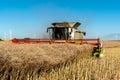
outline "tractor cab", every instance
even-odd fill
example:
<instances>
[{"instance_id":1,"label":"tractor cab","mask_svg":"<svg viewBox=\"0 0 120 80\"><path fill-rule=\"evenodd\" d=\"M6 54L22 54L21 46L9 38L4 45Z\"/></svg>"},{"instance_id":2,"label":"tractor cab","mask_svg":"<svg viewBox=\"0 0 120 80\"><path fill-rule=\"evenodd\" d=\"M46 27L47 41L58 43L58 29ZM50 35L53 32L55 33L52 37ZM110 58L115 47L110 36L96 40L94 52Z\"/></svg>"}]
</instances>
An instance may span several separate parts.
<instances>
[{"instance_id":1,"label":"tractor cab","mask_svg":"<svg viewBox=\"0 0 120 80\"><path fill-rule=\"evenodd\" d=\"M77 29L78 27L81 23L77 22L55 22L57 23L52 23L52 26L47 28L47 32L49 33L49 38L52 39L62 40L71 39L82 39L83 37L84 35L85 37L86 32L82 31Z\"/></svg>"}]
</instances>

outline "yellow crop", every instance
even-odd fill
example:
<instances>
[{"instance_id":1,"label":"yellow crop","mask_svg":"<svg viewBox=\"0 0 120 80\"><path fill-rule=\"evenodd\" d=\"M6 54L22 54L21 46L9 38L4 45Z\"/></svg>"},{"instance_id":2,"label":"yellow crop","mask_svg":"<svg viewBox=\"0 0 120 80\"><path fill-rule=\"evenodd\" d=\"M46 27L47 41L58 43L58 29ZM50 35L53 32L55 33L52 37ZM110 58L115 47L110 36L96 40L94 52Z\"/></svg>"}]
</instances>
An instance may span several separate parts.
<instances>
[{"instance_id":1,"label":"yellow crop","mask_svg":"<svg viewBox=\"0 0 120 80\"><path fill-rule=\"evenodd\" d=\"M20 44L13 44L9 42L0 42L0 80L120 80L120 47L112 48L105 48L106 52L105 51L105 56L102 58L96 58L91 56L92 48L93 47L88 45L84 45L64 44Z\"/></svg>"}]
</instances>

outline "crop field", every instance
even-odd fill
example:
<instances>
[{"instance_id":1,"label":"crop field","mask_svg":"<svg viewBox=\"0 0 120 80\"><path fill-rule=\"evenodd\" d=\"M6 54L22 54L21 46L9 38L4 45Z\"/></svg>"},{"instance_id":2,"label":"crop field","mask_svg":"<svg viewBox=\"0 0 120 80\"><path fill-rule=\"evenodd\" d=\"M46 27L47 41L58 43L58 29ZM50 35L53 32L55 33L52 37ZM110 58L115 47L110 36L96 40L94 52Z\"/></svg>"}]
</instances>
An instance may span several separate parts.
<instances>
[{"instance_id":1,"label":"crop field","mask_svg":"<svg viewBox=\"0 0 120 80\"><path fill-rule=\"evenodd\" d=\"M120 42L116 42L116 44L112 43L113 42L105 41L107 42L103 42L105 51L105 54L103 58L99 58L93 57L91 55L92 50L92 46L88 45L84 45L64 44L51 44L53 45L47 44L13 44L10 42L0 42L0 80L120 80L120 46L118 43Z\"/></svg>"}]
</instances>

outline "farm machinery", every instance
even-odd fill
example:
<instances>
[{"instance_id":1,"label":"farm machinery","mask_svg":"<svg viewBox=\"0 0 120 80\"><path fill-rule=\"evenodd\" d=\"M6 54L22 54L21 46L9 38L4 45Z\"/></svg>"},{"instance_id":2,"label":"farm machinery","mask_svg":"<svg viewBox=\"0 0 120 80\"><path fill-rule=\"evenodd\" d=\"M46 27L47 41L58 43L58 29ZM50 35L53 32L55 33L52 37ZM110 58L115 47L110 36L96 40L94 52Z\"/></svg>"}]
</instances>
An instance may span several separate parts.
<instances>
[{"instance_id":1,"label":"farm machinery","mask_svg":"<svg viewBox=\"0 0 120 80\"><path fill-rule=\"evenodd\" d=\"M12 39L12 42L17 44L28 43L40 43L38 44L47 43L52 44L57 43L55 44L59 43L57 44L64 43L78 44L80 45L85 44L89 44L93 46L94 47L93 50L92 55L97 57L101 57L102 54L103 56L103 51L102 44L100 40L100 38L94 39L83 39L83 38L86 34L86 32L81 30L78 30L78 26L79 26L82 24L78 22L54 22L56 23L52 23L52 26L47 28L47 32L49 35L49 37L47 38L34 39L30 38L18 39L16 38Z\"/></svg>"}]
</instances>

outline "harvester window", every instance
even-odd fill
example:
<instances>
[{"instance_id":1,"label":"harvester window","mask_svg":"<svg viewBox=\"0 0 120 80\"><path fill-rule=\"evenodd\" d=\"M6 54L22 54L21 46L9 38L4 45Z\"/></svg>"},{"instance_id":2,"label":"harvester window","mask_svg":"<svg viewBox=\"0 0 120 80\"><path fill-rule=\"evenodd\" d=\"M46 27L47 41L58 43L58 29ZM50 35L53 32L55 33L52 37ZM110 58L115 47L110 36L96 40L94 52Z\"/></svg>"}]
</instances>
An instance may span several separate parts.
<instances>
[{"instance_id":1,"label":"harvester window","mask_svg":"<svg viewBox=\"0 0 120 80\"><path fill-rule=\"evenodd\" d=\"M56 39L67 39L68 37L68 29L64 27L58 27L60 28L56 27L53 29L53 38Z\"/></svg>"}]
</instances>

